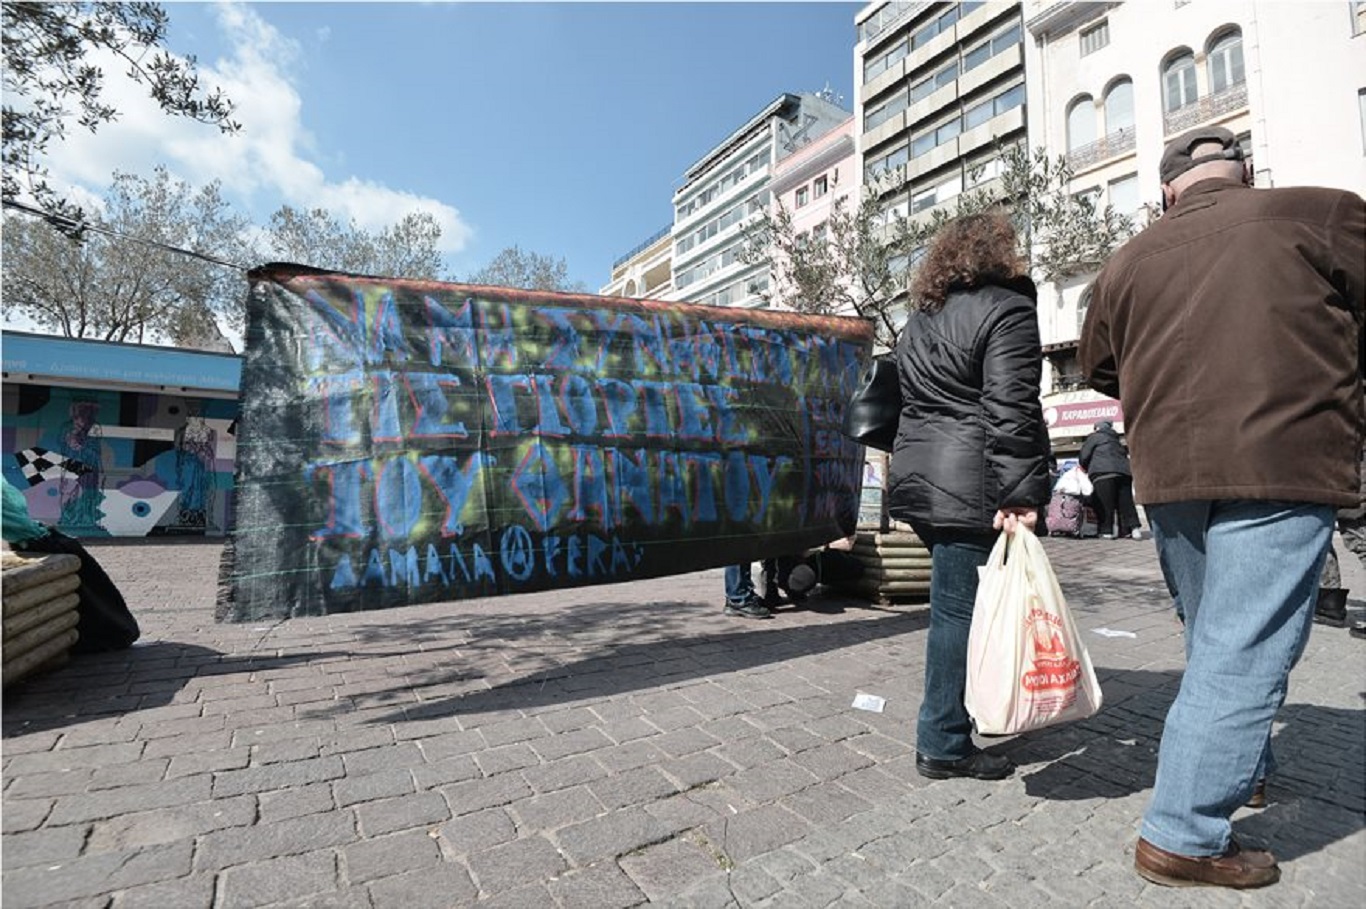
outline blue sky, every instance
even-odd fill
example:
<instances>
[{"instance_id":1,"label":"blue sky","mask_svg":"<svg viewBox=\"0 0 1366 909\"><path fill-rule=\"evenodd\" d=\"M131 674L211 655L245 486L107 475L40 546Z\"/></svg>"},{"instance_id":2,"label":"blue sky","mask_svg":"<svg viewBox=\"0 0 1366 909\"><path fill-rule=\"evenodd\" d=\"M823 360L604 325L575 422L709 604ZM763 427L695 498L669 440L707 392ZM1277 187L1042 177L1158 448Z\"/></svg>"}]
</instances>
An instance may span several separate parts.
<instances>
[{"instance_id":1,"label":"blue sky","mask_svg":"<svg viewBox=\"0 0 1366 909\"><path fill-rule=\"evenodd\" d=\"M567 259L571 277L595 291L609 280L611 262L672 220L671 198L686 168L784 91L818 91L828 84L851 109L855 3L322 3L170 3L170 51L197 56L205 84L220 83L237 104L242 134L226 139L210 127L170 120L111 78L111 97L126 111L122 120L94 137L73 134L54 162L53 174L98 196L115 168L149 175L157 163L196 186L217 177L237 207L262 224L278 206L323 207L372 229L391 223L412 209L430 210L443 223L448 266L463 278L510 244Z\"/></svg>"}]
</instances>

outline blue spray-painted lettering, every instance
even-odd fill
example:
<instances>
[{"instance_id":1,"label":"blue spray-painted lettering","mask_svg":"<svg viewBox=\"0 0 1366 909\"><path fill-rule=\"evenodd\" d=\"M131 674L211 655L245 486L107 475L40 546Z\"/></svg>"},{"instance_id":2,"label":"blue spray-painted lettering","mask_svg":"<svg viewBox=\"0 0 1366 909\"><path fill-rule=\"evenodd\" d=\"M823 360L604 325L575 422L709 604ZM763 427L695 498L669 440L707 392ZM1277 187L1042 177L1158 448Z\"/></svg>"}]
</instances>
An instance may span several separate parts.
<instances>
[{"instance_id":1,"label":"blue spray-painted lettering","mask_svg":"<svg viewBox=\"0 0 1366 909\"><path fill-rule=\"evenodd\" d=\"M542 375L529 377L536 396L538 415L538 424L532 431L543 436L558 438L569 435L569 429L561 420L554 393L552 376Z\"/></svg>"},{"instance_id":2,"label":"blue spray-painted lettering","mask_svg":"<svg viewBox=\"0 0 1366 909\"><path fill-rule=\"evenodd\" d=\"M707 405L707 395L703 386L693 383L680 383L675 386L679 408L680 426L680 434L682 438L692 441L713 441L716 433L710 423L710 412Z\"/></svg>"},{"instance_id":3,"label":"blue spray-painted lettering","mask_svg":"<svg viewBox=\"0 0 1366 909\"><path fill-rule=\"evenodd\" d=\"M560 379L560 400L573 432L581 436L591 436L597 433L597 408L592 392L592 385L588 380L578 374L567 374Z\"/></svg>"},{"instance_id":4,"label":"blue spray-painted lettering","mask_svg":"<svg viewBox=\"0 0 1366 909\"><path fill-rule=\"evenodd\" d=\"M772 458L760 455L751 455L749 460L752 468L756 486L759 493L759 505L753 516L753 520L756 524L763 521L766 513L772 490L778 471L792 460L789 456L779 456Z\"/></svg>"},{"instance_id":5,"label":"blue spray-painted lettering","mask_svg":"<svg viewBox=\"0 0 1366 909\"><path fill-rule=\"evenodd\" d=\"M468 433L464 421L443 422L451 406L446 396L446 388L458 388L461 384L459 377L453 374L418 373L405 375L406 386L414 406L415 415L412 436L416 438L468 438Z\"/></svg>"},{"instance_id":6,"label":"blue spray-painted lettering","mask_svg":"<svg viewBox=\"0 0 1366 909\"><path fill-rule=\"evenodd\" d=\"M374 390L371 427L372 440L376 442L402 442L402 435L399 420L398 403L394 388L394 373L386 370L372 372Z\"/></svg>"},{"instance_id":7,"label":"blue spray-painted lettering","mask_svg":"<svg viewBox=\"0 0 1366 909\"><path fill-rule=\"evenodd\" d=\"M636 411L638 399L635 387L630 383L622 380L610 378L597 379L598 390L602 396L609 429L604 435L611 437L625 437L631 434L630 426L631 418Z\"/></svg>"},{"instance_id":8,"label":"blue spray-painted lettering","mask_svg":"<svg viewBox=\"0 0 1366 909\"><path fill-rule=\"evenodd\" d=\"M477 339L472 320L472 303L467 299L456 313L452 313L442 304L430 297L424 297L427 318L430 327L429 336L429 361L432 366L442 366L446 347L450 347L455 355L451 365L468 367L476 364L478 354Z\"/></svg>"},{"instance_id":9,"label":"blue spray-painted lettering","mask_svg":"<svg viewBox=\"0 0 1366 909\"><path fill-rule=\"evenodd\" d=\"M407 539L421 516L422 506L422 493L418 469L405 457L399 457L379 466L376 472L375 483L376 512L382 537L389 541Z\"/></svg>"},{"instance_id":10,"label":"blue spray-painted lettering","mask_svg":"<svg viewBox=\"0 0 1366 909\"><path fill-rule=\"evenodd\" d=\"M428 542L426 550L426 569L422 579L425 584L435 578L439 579L442 585L449 585L450 581L437 548L434 544Z\"/></svg>"},{"instance_id":11,"label":"blue spray-painted lettering","mask_svg":"<svg viewBox=\"0 0 1366 909\"><path fill-rule=\"evenodd\" d=\"M330 486L327 498L329 505L328 524L310 534L313 539L325 539L338 537L357 538L365 536L365 528L361 516L361 480L371 477L372 471L370 464L363 460L337 462L316 462L305 465L303 475L306 481L312 481L315 475L320 474L328 479Z\"/></svg>"},{"instance_id":12,"label":"blue spray-painted lettering","mask_svg":"<svg viewBox=\"0 0 1366 909\"><path fill-rule=\"evenodd\" d=\"M360 444L360 433L354 417L354 396L356 391L364 386L365 374L359 370L338 375L324 375L311 377L307 381L309 394L321 397L324 419L322 438L323 444L353 446Z\"/></svg>"},{"instance_id":13,"label":"blue spray-painted lettering","mask_svg":"<svg viewBox=\"0 0 1366 909\"><path fill-rule=\"evenodd\" d=\"M671 436L668 416L667 397L672 391L672 383L665 382L637 381L634 384L642 396L645 416L645 431L648 436L655 438L667 438Z\"/></svg>"},{"instance_id":14,"label":"blue spray-painted lettering","mask_svg":"<svg viewBox=\"0 0 1366 909\"><path fill-rule=\"evenodd\" d=\"M696 497L691 511L693 520L699 522L709 522L717 520L718 516L716 505L714 467L722 461L722 455L714 452L689 452L678 455L685 465L685 469L693 472Z\"/></svg>"},{"instance_id":15,"label":"blue spray-painted lettering","mask_svg":"<svg viewBox=\"0 0 1366 909\"><path fill-rule=\"evenodd\" d=\"M341 313L317 291L309 291L303 296L311 309L322 320L310 320L310 342L306 347L311 373L341 362L355 369L363 369L366 359L363 352L366 344L366 329L363 317L363 300L358 293L352 295L352 310L348 313Z\"/></svg>"},{"instance_id":16,"label":"blue spray-painted lettering","mask_svg":"<svg viewBox=\"0 0 1366 909\"><path fill-rule=\"evenodd\" d=\"M663 523L669 510L677 512L685 527L691 524L691 513L687 503L685 469L680 466L678 454L674 452L657 452L658 520Z\"/></svg>"},{"instance_id":17,"label":"blue spray-painted lettering","mask_svg":"<svg viewBox=\"0 0 1366 909\"><path fill-rule=\"evenodd\" d=\"M651 505L651 486L650 482L648 453L644 448L635 450L633 459L632 454L616 449L610 449L615 483L617 509L616 520L619 525L625 522L624 508L628 502L640 515L646 524L654 524L654 514Z\"/></svg>"},{"instance_id":18,"label":"blue spray-painted lettering","mask_svg":"<svg viewBox=\"0 0 1366 909\"><path fill-rule=\"evenodd\" d=\"M581 354L581 336L569 319L569 313L563 310L551 308L539 308L534 310L535 315L546 322L551 327L551 348L544 361L545 369L568 370L576 368Z\"/></svg>"},{"instance_id":19,"label":"blue spray-painted lettering","mask_svg":"<svg viewBox=\"0 0 1366 909\"><path fill-rule=\"evenodd\" d=\"M411 355L408 343L403 333L403 325L392 293L386 292L381 297L377 304L374 317L373 348L370 359L370 363L380 363L391 353L399 363L406 363Z\"/></svg>"},{"instance_id":20,"label":"blue spray-painted lettering","mask_svg":"<svg viewBox=\"0 0 1366 909\"><path fill-rule=\"evenodd\" d=\"M486 379L491 404L493 408L491 433L495 435L512 434L519 434L523 431L519 417L514 389L518 388L527 389L531 388L531 377L523 375L489 374Z\"/></svg>"},{"instance_id":21,"label":"blue spray-painted lettering","mask_svg":"<svg viewBox=\"0 0 1366 909\"><path fill-rule=\"evenodd\" d=\"M444 501L446 508L441 530L443 536L458 535L464 531L461 516L480 469L494 463L494 456L483 452L474 452L467 457L464 467L460 467L456 457L447 455L427 455L419 457L419 465L431 481Z\"/></svg>"},{"instance_id":22,"label":"blue spray-painted lettering","mask_svg":"<svg viewBox=\"0 0 1366 909\"><path fill-rule=\"evenodd\" d=\"M728 516L735 521L744 521L748 515L749 487L749 473L743 451L731 451L726 454L724 477L724 497Z\"/></svg>"},{"instance_id":23,"label":"blue spray-painted lettering","mask_svg":"<svg viewBox=\"0 0 1366 909\"><path fill-rule=\"evenodd\" d=\"M418 555L415 547L410 547L403 553L396 547L389 551L390 568L392 576L391 581L392 586L406 585L412 589L421 586L421 580Z\"/></svg>"},{"instance_id":24,"label":"blue spray-painted lettering","mask_svg":"<svg viewBox=\"0 0 1366 909\"><path fill-rule=\"evenodd\" d=\"M593 446L572 446L574 469L573 491L574 505L568 516L572 521L589 521L588 510L597 511L599 524L609 530L613 525L612 513L609 506L608 489L601 449Z\"/></svg>"}]
</instances>

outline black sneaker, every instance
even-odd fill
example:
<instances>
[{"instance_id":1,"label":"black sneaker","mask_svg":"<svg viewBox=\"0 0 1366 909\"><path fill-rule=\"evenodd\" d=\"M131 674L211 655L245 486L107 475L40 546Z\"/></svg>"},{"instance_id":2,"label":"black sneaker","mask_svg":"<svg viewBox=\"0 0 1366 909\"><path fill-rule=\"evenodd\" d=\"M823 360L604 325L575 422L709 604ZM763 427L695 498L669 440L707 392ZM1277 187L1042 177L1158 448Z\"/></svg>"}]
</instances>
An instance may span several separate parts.
<instances>
[{"instance_id":1,"label":"black sneaker","mask_svg":"<svg viewBox=\"0 0 1366 909\"><path fill-rule=\"evenodd\" d=\"M915 764L917 772L922 776L931 779L945 779L963 777L985 780L1000 780L1009 776L1015 771L1015 764L1007 757L989 754L979 750L964 758L956 760L939 760L926 757L917 752Z\"/></svg>"},{"instance_id":2,"label":"black sneaker","mask_svg":"<svg viewBox=\"0 0 1366 909\"><path fill-rule=\"evenodd\" d=\"M750 598L744 602L737 604L727 601L723 610L724 615L757 619L767 619L772 618L772 613L758 598Z\"/></svg>"}]
</instances>

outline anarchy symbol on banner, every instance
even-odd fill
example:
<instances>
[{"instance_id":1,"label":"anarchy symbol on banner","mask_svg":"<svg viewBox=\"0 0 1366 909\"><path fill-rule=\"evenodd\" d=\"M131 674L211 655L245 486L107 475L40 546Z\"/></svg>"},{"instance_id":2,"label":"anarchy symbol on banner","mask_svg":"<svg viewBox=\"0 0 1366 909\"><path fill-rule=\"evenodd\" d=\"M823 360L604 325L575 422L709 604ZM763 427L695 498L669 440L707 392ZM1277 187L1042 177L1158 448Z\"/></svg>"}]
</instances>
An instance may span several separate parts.
<instances>
[{"instance_id":1,"label":"anarchy symbol on banner","mask_svg":"<svg viewBox=\"0 0 1366 909\"><path fill-rule=\"evenodd\" d=\"M514 524L505 529L500 540L500 553L502 566L506 575L516 581L525 581L530 578L535 566L534 545L529 532L523 526Z\"/></svg>"}]
</instances>

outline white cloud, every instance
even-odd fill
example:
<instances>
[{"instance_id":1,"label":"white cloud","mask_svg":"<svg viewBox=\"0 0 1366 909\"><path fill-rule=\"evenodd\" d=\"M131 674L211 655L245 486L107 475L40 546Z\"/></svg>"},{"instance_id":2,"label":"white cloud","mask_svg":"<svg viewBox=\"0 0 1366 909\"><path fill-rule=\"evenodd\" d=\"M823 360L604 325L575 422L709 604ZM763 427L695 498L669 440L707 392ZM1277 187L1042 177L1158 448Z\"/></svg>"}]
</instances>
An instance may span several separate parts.
<instances>
[{"instance_id":1,"label":"white cloud","mask_svg":"<svg viewBox=\"0 0 1366 909\"><path fill-rule=\"evenodd\" d=\"M65 141L50 146L49 167L55 186L69 186L84 198L101 193L110 183L114 170L148 175L158 163L196 187L218 179L229 196L239 201L260 222L283 203L302 209L323 208L366 229L380 230L412 212L429 212L442 227L441 251L455 254L464 249L473 232L455 206L355 174L330 174L319 162L315 141L304 125L305 105L290 77L302 51L297 42L279 32L247 6L223 2L216 7L218 26L230 54L216 61L199 60L200 85L220 88L237 105L232 118L242 125L238 134L225 135L215 127L164 114L143 88L122 75L127 65L111 59L98 61L106 76L104 100L120 110L119 119L92 134L72 124Z\"/></svg>"}]
</instances>

